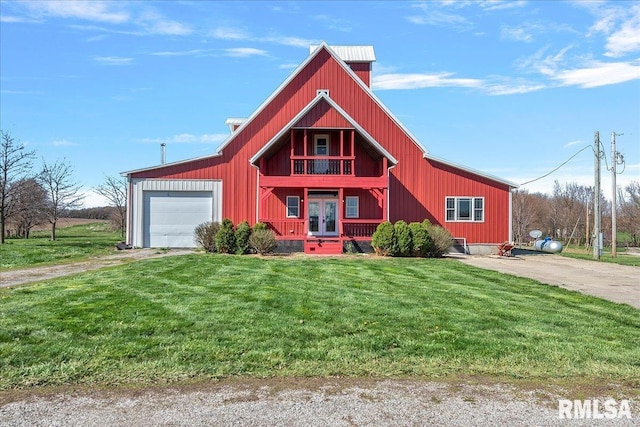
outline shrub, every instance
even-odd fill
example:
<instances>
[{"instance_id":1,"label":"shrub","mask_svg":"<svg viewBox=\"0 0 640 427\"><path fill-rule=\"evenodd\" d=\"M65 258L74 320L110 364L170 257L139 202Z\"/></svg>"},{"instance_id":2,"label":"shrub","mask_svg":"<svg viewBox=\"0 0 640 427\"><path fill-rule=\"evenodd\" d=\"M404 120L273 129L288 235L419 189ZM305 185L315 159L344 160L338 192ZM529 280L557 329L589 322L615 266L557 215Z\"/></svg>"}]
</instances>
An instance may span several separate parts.
<instances>
[{"instance_id":1,"label":"shrub","mask_svg":"<svg viewBox=\"0 0 640 427\"><path fill-rule=\"evenodd\" d=\"M253 230L254 232L260 230L269 230L269 228L267 224L259 222L258 222L253 226Z\"/></svg>"},{"instance_id":2,"label":"shrub","mask_svg":"<svg viewBox=\"0 0 640 427\"><path fill-rule=\"evenodd\" d=\"M424 224L424 223L413 222L409 224L409 229L411 230L413 243L412 254L417 257L428 257L432 249L432 241L430 236Z\"/></svg>"},{"instance_id":3,"label":"shrub","mask_svg":"<svg viewBox=\"0 0 640 427\"><path fill-rule=\"evenodd\" d=\"M388 221L385 221L378 226L372 237L372 245L377 255L386 256L392 256L398 253L398 245L393 224Z\"/></svg>"},{"instance_id":4,"label":"shrub","mask_svg":"<svg viewBox=\"0 0 640 427\"><path fill-rule=\"evenodd\" d=\"M413 243L412 234L410 229L407 223L403 220L398 220L394 225L394 231L396 236L398 247L398 251L394 255L398 256L407 257L413 255Z\"/></svg>"},{"instance_id":5,"label":"shrub","mask_svg":"<svg viewBox=\"0 0 640 427\"><path fill-rule=\"evenodd\" d=\"M196 244L201 247L205 249L206 252L216 252L216 241L215 243L216 236L220 228L220 223L214 222L204 222L196 227L194 231L195 239Z\"/></svg>"},{"instance_id":6,"label":"shrub","mask_svg":"<svg viewBox=\"0 0 640 427\"><path fill-rule=\"evenodd\" d=\"M247 221L245 221L237 225L235 232L235 237L237 249L237 254L246 254L250 252L251 248L249 244L249 240L252 230Z\"/></svg>"},{"instance_id":7,"label":"shrub","mask_svg":"<svg viewBox=\"0 0 640 427\"><path fill-rule=\"evenodd\" d=\"M266 255L273 252L277 246L277 242L274 234L271 230L267 229L254 229L253 233L249 236L249 244L255 251L261 255Z\"/></svg>"},{"instance_id":8,"label":"shrub","mask_svg":"<svg viewBox=\"0 0 640 427\"><path fill-rule=\"evenodd\" d=\"M233 223L230 219L224 219L218 232L215 238L215 242L216 248L219 253L236 253L236 243L235 234L234 230Z\"/></svg>"},{"instance_id":9,"label":"shrub","mask_svg":"<svg viewBox=\"0 0 640 427\"><path fill-rule=\"evenodd\" d=\"M437 258L442 256L448 252L453 245L453 237L449 231L440 226L436 226L429 224L427 231L432 242L430 251L429 256Z\"/></svg>"}]
</instances>

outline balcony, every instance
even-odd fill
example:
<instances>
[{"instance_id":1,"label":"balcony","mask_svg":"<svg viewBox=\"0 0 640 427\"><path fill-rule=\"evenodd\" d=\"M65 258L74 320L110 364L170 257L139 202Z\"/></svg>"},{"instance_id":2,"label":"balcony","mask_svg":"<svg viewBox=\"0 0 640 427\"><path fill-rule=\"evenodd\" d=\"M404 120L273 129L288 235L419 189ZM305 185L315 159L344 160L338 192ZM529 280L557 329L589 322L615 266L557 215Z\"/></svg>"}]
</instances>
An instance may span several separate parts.
<instances>
[{"instance_id":1,"label":"balcony","mask_svg":"<svg viewBox=\"0 0 640 427\"><path fill-rule=\"evenodd\" d=\"M341 175L354 176L355 172L353 167L355 160L355 156L291 156L291 170L293 175Z\"/></svg>"}]
</instances>

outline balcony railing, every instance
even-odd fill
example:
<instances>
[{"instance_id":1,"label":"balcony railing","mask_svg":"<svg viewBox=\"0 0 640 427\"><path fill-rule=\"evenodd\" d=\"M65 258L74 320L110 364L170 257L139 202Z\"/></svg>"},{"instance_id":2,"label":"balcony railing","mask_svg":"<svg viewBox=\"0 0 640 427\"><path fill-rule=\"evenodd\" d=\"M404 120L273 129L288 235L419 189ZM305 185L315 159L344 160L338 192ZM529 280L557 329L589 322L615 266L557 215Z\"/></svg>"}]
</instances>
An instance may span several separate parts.
<instances>
[{"instance_id":1,"label":"balcony railing","mask_svg":"<svg viewBox=\"0 0 640 427\"><path fill-rule=\"evenodd\" d=\"M354 175L354 166L355 157L351 156L292 156L291 159L293 175Z\"/></svg>"}]
</instances>

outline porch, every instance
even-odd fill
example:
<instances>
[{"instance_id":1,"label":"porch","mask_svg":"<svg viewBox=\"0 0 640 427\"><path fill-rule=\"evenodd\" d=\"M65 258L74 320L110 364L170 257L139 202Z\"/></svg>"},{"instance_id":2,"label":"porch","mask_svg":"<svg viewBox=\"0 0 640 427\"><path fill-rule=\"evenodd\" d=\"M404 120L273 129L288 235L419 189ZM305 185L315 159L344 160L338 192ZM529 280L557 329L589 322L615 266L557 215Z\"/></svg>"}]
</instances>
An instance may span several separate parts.
<instances>
[{"instance_id":1,"label":"porch","mask_svg":"<svg viewBox=\"0 0 640 427\"><path fill-rule=\"evenodd\" d=\"M371 241L372 236L379 224L385 220L381 219L342 219L337 222L337 226L338 232L334 235L314 235L309 233L310 227L310 223L309 219L261 219L260 222L264 223L275 233L277 240L294 241L302 241L304 252L311 254L341 254L346 243L350 241Z\"/></svg>"}]
</instances>

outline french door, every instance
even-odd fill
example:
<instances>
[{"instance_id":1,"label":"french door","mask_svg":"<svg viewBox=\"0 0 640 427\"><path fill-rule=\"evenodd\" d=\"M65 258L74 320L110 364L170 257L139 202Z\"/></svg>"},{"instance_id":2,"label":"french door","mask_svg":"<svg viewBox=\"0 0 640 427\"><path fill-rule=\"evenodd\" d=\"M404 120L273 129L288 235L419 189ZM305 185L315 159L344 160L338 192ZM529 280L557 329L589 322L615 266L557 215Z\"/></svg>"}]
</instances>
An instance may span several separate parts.
<instances>
[{"instance_id":1,"label":"french door","mask_svg":"<svg viewBox=\"0 0 640 427\"><path fill-rule=\"evenodd\" d=\"M308 219L309 227L308 234L312 236L338 236L337 199L311 199L308 203Z\"/></svg>"}]
</instances>

